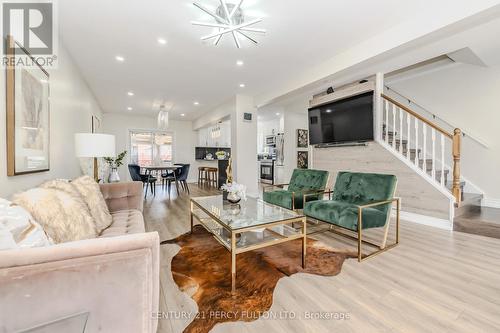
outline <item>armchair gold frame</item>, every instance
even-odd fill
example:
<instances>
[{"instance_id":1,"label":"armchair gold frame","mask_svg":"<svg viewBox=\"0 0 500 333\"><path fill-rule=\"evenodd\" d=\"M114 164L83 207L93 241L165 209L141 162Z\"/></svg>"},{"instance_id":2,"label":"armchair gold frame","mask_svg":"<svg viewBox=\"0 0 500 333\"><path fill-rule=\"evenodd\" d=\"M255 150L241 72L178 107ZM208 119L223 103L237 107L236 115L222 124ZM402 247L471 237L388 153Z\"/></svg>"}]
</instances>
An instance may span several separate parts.
<instances>
[{"instance_id":1,"label":"armchair gold frame","mask_svg":"<svg viewBox=\"0 0 500 333\"><path fill-rule=\"evenodd\" d=\"M300 193L304 195L303 196L304 203L305 205L306 196L319 195L325 193L325 189L319 189L317 190L310 190L300 191ZM266 189L277 188L275 187L279 188L284 189L285 186L289 186L291 184L274 184L276 185L272 185L264 186L263 189L262 194L264 197L264 192L267 192ZM292 191L292 211L297 211L295 208L295 191Z\"/></svg>"},{"instance_id":2,"label":"armchair gold frame","mask_svg":"<svg viewBox=\"0 0 500 333\"><path fill-rule=\"evenodd\" d=\"M324 232L328 231L357 241L357 255L358 263L393 248L399 244L400 214L401 204L401 200L398 196L392 199L372 202L362 205L356 205L358 209L358 226L357 231L352 230L347 228L314 218L311 218L317 221L329 224L329 228L325 230L322 230L310 233L311 234ZM374 207L386 204L391 204L396 201L396 220L395 243L386 246L390 224L391 216L390 212L388 212L388 217L384 229L384 236L381 244L376 244L366 240L363 240L362 235L363 209ZM380 249L367 255L363 255L362 250L362 245L363 243L371 245ZM336 227L342 230L346 230L357 233L357 238L343 232L331 228ZM322 194L329 194L329 200L331 200L331 195L334 191L327 191ZM308 194L304 196L304 208L306 201L306 196L310 196ZM306 216L306 218L310 218Z\"/></svg>"}]
</instances>

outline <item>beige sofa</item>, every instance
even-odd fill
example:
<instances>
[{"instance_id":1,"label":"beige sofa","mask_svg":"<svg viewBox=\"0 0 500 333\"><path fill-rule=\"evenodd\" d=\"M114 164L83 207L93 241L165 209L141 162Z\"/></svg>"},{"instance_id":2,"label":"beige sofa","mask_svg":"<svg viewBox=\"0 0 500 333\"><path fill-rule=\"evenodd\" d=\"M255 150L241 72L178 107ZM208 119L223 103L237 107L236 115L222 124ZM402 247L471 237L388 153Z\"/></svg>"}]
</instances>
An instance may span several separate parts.
<instances>
[{"instance_id":1,"label":"beige sofa","mask_svg":"<svg viewBox=\"0 0 500 333\"><path fill-rule=\"evenodd\" d=\"M119 332L157 332L157 321L153 319L158 311L159 295L159 238L157 233L145 233L142 211L143 207L143 191L141 182L101 184L101 190L113 218L113 224L94 239L65 243L47 247L4 251L0 252L0 332L16 332L69 317L78 318L78 320L68 319L52 325L46 332L68 332L79 319L88 316L85 333L104 332L108 333ZM84 313L78 317L73 316Z\"/></svg>"}]
</instances>

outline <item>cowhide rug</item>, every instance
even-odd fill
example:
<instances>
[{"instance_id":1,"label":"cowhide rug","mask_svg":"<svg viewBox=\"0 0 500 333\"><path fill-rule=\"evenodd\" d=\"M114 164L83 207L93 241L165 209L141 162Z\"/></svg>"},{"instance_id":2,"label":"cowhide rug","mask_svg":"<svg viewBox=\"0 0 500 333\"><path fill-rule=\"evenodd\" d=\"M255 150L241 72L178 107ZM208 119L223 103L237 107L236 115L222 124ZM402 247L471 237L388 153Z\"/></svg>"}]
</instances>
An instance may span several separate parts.
<instances>
[{"instance_id":1,"label":"cowhide rug","mask_svg":"<svg viewBox=\"0 0 500 333\"><path fill-rule=\"evenodd\" d=\"M333 276L339 273L345 259L355 256L351 253L336 253L318 241L308 238L306 269L301 268L301 239L237 255L237 262L236 295L231 295L230 253L211 236L203 227L198 225L194 228L193 233L187 233L173 240L162 242L162 244L177 244L182 248L173 259L171 265L174 280L181 290L189 294L196 302L199 308L199 314L183 332L193 333L209 332L217 323L231 321L252 321L258 319L259 315L271 308L273 292L277 283L280 278L301 272L326 276Z\"/></svg>"}]
</instances>

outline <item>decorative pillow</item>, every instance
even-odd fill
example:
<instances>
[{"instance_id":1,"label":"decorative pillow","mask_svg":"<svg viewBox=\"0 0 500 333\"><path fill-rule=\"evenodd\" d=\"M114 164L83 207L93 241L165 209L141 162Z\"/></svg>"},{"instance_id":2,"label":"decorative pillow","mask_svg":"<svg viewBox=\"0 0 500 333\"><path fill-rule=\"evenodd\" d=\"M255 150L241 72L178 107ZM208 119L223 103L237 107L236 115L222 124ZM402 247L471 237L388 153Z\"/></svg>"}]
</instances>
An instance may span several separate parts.
<instances>
[{"instance_id":1,"label":"decorative pillow","mask_svg":"<svg viewBox=\"0 0 500 333\"><path fill-rule=\"evenodd\" d=\"M43 183L38 187L51 189L56 189L64 191L72 195L72 196L80 198L80 200L86 203L82 196L75 186L68 180L61 179L57 179L53 180L47 181Z\"/></svg>"},{"instance_id":2,"label":"decorative pillow","mask_svg":"<svg viewBox=\"0 0 500 333\"><path fill-rule=\"evenodd\" d=\"M5 249L13 249L33 247L48 246L53 244L53 242L46 234L42 228L24 208L15 205L9 201L0 198L0 250Z\"/></svg>"},{"instance_id":3,"label":"decorative pillow","mask_svg":"<svg viewBox=\"0 0 500 333\"><path fill-rule=\"evenodd\" d=\"M104 198L102 194L99 186L92 177L86 175L75 179L71 182L83 198L83 199L87 204L94 219L96 228L99 234L105 229L109 227L112 223L112 217L110 213Z\"/></svg>"},{"instance_id":4,"label":"decorative pillow","mask_svg":"<svg viewBox=\"0 0 500 333\"><path fill-rule=\"evenodd\" d=\"M84 239L95 238L97 234L93 219L89 212L87 207L81 198L73 196L69 193L61 190L50 188L34 188L25 192L19 193L13 196L13 203L17 204L23 207L40 223L47 234L53 239L55 243L60 243L80 240Z\"/></svg>"}]
</instances>

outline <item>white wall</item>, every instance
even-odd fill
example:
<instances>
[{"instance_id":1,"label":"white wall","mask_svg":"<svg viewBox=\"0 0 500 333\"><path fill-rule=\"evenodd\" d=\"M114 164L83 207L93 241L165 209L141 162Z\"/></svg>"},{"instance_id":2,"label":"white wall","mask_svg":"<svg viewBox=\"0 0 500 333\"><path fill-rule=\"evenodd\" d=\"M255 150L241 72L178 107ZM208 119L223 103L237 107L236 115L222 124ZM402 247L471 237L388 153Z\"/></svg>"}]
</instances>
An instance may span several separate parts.
<instances>
[{"instance_id":1,"label":"white wall","mask_svg":"<svg viewBox=\"0 0 500 333\"><path fill-rule=\"evenodd\" d=\"M297 168L297 152L299 151L297 147L297 138L296 133L297 129L308 129L308 118L307 111L309 107L309 101L305 98L300 98L284 106L284 167L282 171L282 175L278 172L280 176L278 181L288 183L291 177L293 170ZM305 151L305 149L300 149L301 151ZM310 159L309 163L311 163Z\"/></svg>"},{"instance_id":2,"label":"white wall","mask_svg":"<svg viewBox=\"0 0 500 333\"><path fill-rule=\"evenodd\" d=\"M123 114L105 113L103 117L104 121L103 133L115 135L116 141L116 152L118 153L124 150L130 151L130 147L129 130L157 130L157 121L156 117L139 116ZM180 121L170 120L168 131L173 132L173 159L174 163L182 163L191 164L188 181L192 182L197 181L197 173L198 163L195 159L195 149L198 139L197 132L192 129L192 123L189 121ZM124 164L119 170L119 175L122 180L130 180L130 176L128 170L127 165L130 161L130 154L128 153Z\"/></svg>"},{"instance_id":3,"label":"white wall","mask_svg":"<svg viewBox=\"0 0 500 333\"><path fill-rule=\"evenodd\" d=\"M50 171L36 174L7 177L6 162L6 145L5 141L6 133L5 73L3 69L0 78L0 139L0 197L7 197L14 193L37 185L46 180L57 178L73 178L81 175L80 161L74 155L74 132L91 132L91 114L101 116L101 109L70 56L62 44L59 44L59 69L49 70L50 78L51 101L50 120Z\"/></svg>"},{"instance_id":4,"label":"white wall","mask_svg":"<svg viewBox=\"0 0 500 333\"><path fill-rule=\"evenodd\" d=\"M467 138L463 140L462 153L462 175L483 191L487 200L496 200L500 206L500 179L497 174L500 167L500 141L498 137L498 130L500 122L500 112L498 112L498 93L500 89L500 66L483 67L465 64L457 64L430 71L390 84L390 86L422 106L439 117L446 120L454 126L461 128L464 132L476 137L486 144L488 149Z\"/></svg>"},{"instance_id":5,"label":"white wall","mask_svg":"<svg viewBox=\"0 0 500 333\"><path fill-rule=\"evenodd\" d=\"M257 150L256 139L257 141L257 109L255 108L253 98L245 95L237 95L235 112L231 115L232 143L232 156L234 173L236 182L243 184L247 187L247 193L255 197L258 193L258 173ZM244 113L252 113L253 116L251 121L243 121Z\"/></svg>"}]
</instances>

